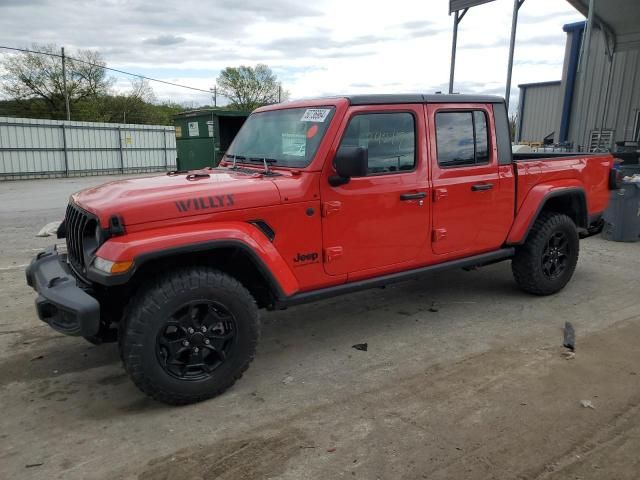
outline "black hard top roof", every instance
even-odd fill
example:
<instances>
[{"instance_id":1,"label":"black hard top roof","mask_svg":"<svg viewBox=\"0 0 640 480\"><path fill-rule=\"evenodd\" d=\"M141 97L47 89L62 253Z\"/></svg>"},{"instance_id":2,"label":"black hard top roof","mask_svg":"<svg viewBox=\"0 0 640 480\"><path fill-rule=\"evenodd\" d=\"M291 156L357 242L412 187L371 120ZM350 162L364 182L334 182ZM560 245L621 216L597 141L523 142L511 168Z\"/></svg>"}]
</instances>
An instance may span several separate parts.
<instances>
[{"instance_id":1,"label":"black hard top roof","mask_svg":"<svg viewBox=\"0 0 640 480\"><path fill-rule=\"evenodd\" d=\"M370 95L353 95L345 96L352 105L400 104L421 103L504 103L504 99L498 96L482 95L454 94L372 94Z\"/></svg>"}]
</instances>

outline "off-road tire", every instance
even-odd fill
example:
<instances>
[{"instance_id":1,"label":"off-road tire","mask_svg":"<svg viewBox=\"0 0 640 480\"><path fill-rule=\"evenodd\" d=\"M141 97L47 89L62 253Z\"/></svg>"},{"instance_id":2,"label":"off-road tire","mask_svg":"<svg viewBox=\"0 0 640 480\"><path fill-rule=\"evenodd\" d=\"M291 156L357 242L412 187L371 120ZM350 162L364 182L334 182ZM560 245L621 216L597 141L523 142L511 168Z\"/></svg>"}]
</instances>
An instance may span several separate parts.
<instances>
[{"instance_id":1,"label":"off-road tire","mask_svg":"<svg viewBox=\"0 0 640 480\"><path fill-rule=\"evenodd\" d=\"M126 371L139 389L156 400L171 405L183 405L197 402L217 396L233 385L244 373L254 357L260 334L260 325L257 307L254 299L244 286L232 277L214 269L201 267L190 267L171 272L159 278L139 291L128 306L126 316L121 325L118 339L120 354ZM234 316L236 333L233 353L205 379L191 380L175 378L166 371L157 355L156 340L171 312L194 299L210 299L220 303Z\"/></svg>"},{"instance_id":2,"label":"off-road tire","mask_svg":"<svg viewBox=\"0 0 640 480\"><path fill-rule=\"evenodd\" d=\"M572 219L566 215L552 212L542 213L535 222L524 244L516 249L516 253L512 261L512 271L516 282L521 289L529 293L542 296L553 294L561 290L571 278L575 270L579 253L579 238L576 226ZM567 242L567 261L562 273L555 278L550 278L545 273L543 267L543 256L551 237L559 233L565 235Z\"/></svg>"}]
</instances>

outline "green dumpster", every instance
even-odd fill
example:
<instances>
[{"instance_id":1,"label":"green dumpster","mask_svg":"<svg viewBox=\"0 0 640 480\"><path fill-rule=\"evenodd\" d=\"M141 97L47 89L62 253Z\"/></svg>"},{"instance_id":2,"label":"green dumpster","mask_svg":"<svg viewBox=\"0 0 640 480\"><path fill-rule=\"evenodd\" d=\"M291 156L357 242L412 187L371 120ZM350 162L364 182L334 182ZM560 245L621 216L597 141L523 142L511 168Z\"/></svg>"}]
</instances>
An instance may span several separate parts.
<instances>
[{"instance_id":1,"label":"green dumpster","mask_svg":"<svg viewBox=\"0 0 640 480\"><path fill-rule=\"evenodd\" d=\"M177 158L177 170L191 170L217 166L230 144L249 114L245 112L215 108L210 108L183 112L174 116L174 120L176 136Z\"/></svg>"}]
</instances>

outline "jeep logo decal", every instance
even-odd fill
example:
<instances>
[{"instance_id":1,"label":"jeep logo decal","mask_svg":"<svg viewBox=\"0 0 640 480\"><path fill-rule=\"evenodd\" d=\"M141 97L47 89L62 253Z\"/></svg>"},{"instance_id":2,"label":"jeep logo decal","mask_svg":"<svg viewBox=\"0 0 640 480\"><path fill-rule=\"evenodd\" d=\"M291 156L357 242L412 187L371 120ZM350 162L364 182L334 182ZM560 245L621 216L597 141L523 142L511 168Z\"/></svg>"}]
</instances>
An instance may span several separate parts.
<instances>
[{"instance_id":1,"label":"jeep logo decal","mask_svg":"<svg viewBox=\"0 0 640 480\"><path fill-rule=\"evenodd\" d=\"M305 262L315 263L319 257L318 253L314 252L310 252L312 253L298 253L296 257L293 260L294 263L307 263Z\"/></svg>"},{"instance_id":2,"label":"jeep logo decal","mask_svg":"<svg viewBox=\"0 0 640 480\"><path fill-rule=\"evenodd\" d=\"M233 194L227 194L225 195L221 195L201 197L189 198L185 200L180 200L175 202L175 206L179 212L186 212L194 210L202 210L233 206L235 203Z\"/></svg>"}]
</instances>

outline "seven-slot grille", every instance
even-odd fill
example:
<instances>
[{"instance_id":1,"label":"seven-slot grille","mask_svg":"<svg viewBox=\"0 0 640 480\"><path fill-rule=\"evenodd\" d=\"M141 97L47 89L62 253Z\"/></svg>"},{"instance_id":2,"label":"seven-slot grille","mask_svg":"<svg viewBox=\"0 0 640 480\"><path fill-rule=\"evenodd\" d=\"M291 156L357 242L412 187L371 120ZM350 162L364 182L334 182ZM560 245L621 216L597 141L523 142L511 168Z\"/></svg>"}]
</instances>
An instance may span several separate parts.
<instances>
[{"instance_id":1,"label":"seven-slot grille","mask_svg":"<svg viewBox=\"0 0 640 480\"><path fill-rule=\"evenodd\" d=\"M77 269L84 271L86 270L85 257L85 247L84 242L87 235L93 238L95 227L97 224L95 218L87 212L80 208L71 201L67 208L65 217L66 229L66 238L68 258L71 264ZM87 231L88 225L92 230Z\"/></svg>"}]
</instances>

